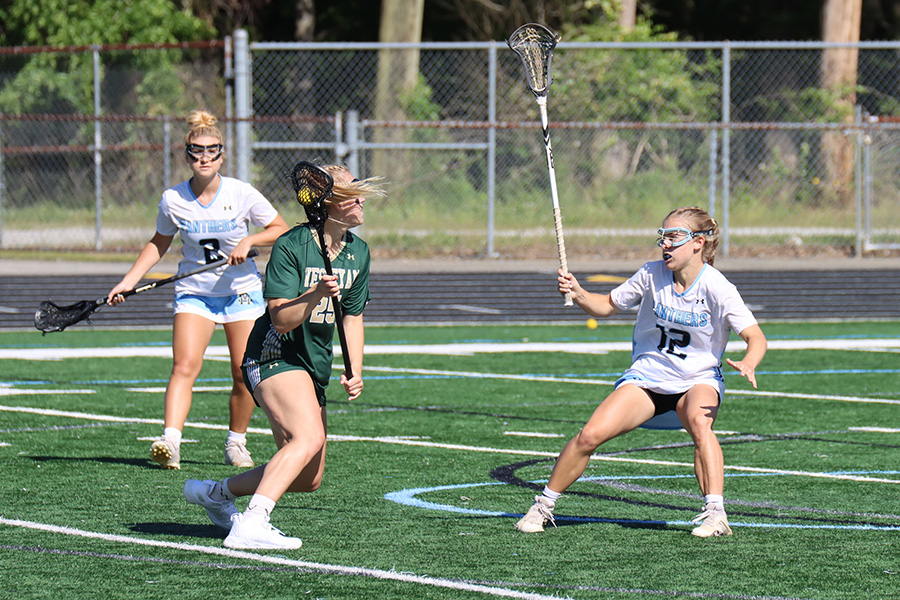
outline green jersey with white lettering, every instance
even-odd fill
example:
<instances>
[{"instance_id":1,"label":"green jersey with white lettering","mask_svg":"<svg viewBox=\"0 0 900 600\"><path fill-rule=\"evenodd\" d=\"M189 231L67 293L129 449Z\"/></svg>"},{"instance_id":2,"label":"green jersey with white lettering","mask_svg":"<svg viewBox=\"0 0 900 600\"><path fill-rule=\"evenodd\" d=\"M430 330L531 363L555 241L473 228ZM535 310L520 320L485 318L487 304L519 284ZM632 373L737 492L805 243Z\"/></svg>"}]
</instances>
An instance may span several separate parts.
<instances>
[{"instance_id":1,"label":"green jersey with white lettering","mask_svg":"<svg viewBox=\"0 0 900 600\"><path fill-rule=\"evenodd\" d=\"M248 387L252 389L271 372L281 371L274 363L283 363L306 370L313 379L320 403L324 405L324 391L328 384L332 370L335 318L332 297L321 299L306 321L292 331L282 335L273 328L268 310L257 320L249 338L244 360L244 366ZM265 298L295 298L318 283L327 272L316 232L307 225L299 225L279 237L274 246L267 266L264 294ZM341 307L345 315L360 315L369 301L369 279L370 255L368 245L352 232L346 232L340 251L331 260L333 272L341 289Z\"/></svg>"}]
</instances>

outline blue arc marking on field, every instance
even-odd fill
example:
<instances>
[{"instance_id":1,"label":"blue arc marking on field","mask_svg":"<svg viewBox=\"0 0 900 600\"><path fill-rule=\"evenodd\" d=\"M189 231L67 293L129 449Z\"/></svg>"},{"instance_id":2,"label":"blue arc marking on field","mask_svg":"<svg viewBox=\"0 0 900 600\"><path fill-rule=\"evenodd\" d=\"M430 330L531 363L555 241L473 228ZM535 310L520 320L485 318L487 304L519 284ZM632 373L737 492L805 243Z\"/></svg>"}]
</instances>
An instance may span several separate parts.
<instances>
[{"instance_id":1,"label":"blue arc marking on field","mask_svg":"<svg viewBox=\"0 0 900 600\"><path fill-rule=\"evenodd\" d=\"M502 482L481 482L473 483L414 488L384 494L385 499L405 506L482 517L506 517L521 518L523 514L469 508L426 501L417 496L432 492L473 488L508 484ZM893 531L900 531L900 526L862 524L858 525L844 524L839 525L819 524L815 525L783 523L730 522L731 527L828 530ZM554 519L559 522L592 523L601 523L627 525L676 526L690 526L695 524L688 520L661 520L623 519L592 517L573 517L557 514ZM772 473L732 475L730 476L774 476L779 475ZM658 478L654 476L638 476L633 478L647 479ZM589 479L602 479L603 477L594 476ZM630 477L617 477L614 479L630 479ZM662 476L666 478L681 477L683 476ZM693 478L693 475L686 475L682 477Z\"/></svg>"}]
</instances>

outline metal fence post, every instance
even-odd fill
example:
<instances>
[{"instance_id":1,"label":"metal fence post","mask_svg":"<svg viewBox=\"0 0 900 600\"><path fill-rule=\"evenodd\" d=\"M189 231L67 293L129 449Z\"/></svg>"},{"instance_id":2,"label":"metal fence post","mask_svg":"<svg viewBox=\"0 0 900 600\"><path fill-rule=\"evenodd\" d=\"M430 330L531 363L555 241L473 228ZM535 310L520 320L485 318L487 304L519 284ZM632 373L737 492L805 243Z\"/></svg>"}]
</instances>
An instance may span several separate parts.
<instances>
[{"instance_id":1,"label":"metal fence post","mask_svg":"<svg viewBox=\"0 0 900 600\"><path fill-rule=\"evenodd\" d=\"M862 251L868 250L872 244L872 226L871 222L872 202L872 176L871 172L872 146L872 134L867 131L862 137L862 159L863 163L862 194L862 201L864 214L863 241Z\"/></svg>"},{"instance_id":2,"label":"metal fence post","mask_svg":"<svg viewBox=\"0 0 900 600\"><path fill-rule=\"evenodd\" d=\"M234 80L233 57L233 43L232 36L226 36L224 42L224 72L223 74L225 82L225 116L226 122L225 143L225 147L229 149L233 148L234 136L234 124L233 120L234 112ZM226 165L227 173L231 174L231 168Z\"/></svg>"},{"instance_id":3,"label":"metal fence post","mask_svg":"<svg viewBox=\"0 0 900 600\"><path fill-rule=\"evenodd\" d=\"M4 124L2 120L0 120L0 248L4 248L3 241L3 213L5 206L6 189L5 176L5 164L3 156L3 144Z\"/></svg>"},{"instance_id":4,"label":"metal fence post","mask_svg":"<svg viewBox=\"0 0 900 600\"><path fill-rule=\"evenodd\" d=\"M731 97L731 48L727 40L723 45L722 98L722 121L725 126L723 133L722 162L722 210L721 229L723 233L722 244L722 257L728 257L730 250L730 137L731 131L730 127L731 117L730 111Z\"/></svg>"},{"instance_id":5,"label":"metal fence post","mask_svg":"<svg viewBox=\"0 0 900 600\"><path fill-rule=\"evenodd\" d=\"M863 211L862 188L863 158L862 160L863 138L864 133L861 128L857 127L856 134L856 144L854 160L855 174L856 225L855 256L858 259L862 257L864 244L863 239ZM858 103L855 108L855 123L858 127L861 123L861 107Z\"/></svg>"},{"instance_id":6,"label":"metal fence post","mask_svg":"<svg viewBox=\"0 0 900 600\"><path fill-rule=\"evenodd\" d=\"M496 257L494 242L495 220L495 179L496 157L496 88L497 66L497 42L490 44L488 52L489 56L488 93L488 120L490 124L488 131L487 166L487 200L488 204L487 245L486 251L488 257Z\"/></svg>"},{"instance_id":7,"label":"metal fence post","mask_svg":"<svg viewBox=\"0 0 900 600\"><path fill-rule=\"evenodd\" d=\"M102 111L100 93L100 64L99 51L95 46L93 53L94 97L94 145L95 199L95 250L100 250L102 246L102 160L101 147L102 141L100 116Z\"/></svg>"},{"instance_id":8,"label":"metal fence post","mask_svg":"<svg viewBox=\"0 0 900 600\"><path fill-rule=\"evenodd\" d=\"M163 164L164 168L163 177L163 188L167 189L171 180L171 122L169 118L165 118L163 126L164 130L164 149Z\"/></svg>"},{"instance_id":9,"label":"metal fence post","mask_svg":"<svg viewBox=\"0 0 900 600\"><path fill-rule=\"evenodd\" d=\"M252 110L251 99L250 68L250 57L247 31L239 28L234 34L234 80L236 131L235 151L236 161L236 178L252 184L251 175L250 119Z\"/></svg>"},{"instance_id":10,"label":"metal fence post","mask_svg":"<svg viewBox=\"0 0 900 600\"><path fill-rule=\"evenodd\" d=\"M716 191L718 175L718 169L717 165L718 159L718 129L712 128L709 133L710 137L709 175L709 204L708 211L711 217L715 217L716 201Z\"/></svg>"},{"instance_id":11,"label":"metal fence post","mask_svg":"<svg viewBox=\"0 0 900 600\"><path fill-rule=\"evenodd\" d=\"M347 166L353 174L359 175L359 111L351 110L346 112L346 129L344 137L346 145Z\"/></svg>"}]
</instances>

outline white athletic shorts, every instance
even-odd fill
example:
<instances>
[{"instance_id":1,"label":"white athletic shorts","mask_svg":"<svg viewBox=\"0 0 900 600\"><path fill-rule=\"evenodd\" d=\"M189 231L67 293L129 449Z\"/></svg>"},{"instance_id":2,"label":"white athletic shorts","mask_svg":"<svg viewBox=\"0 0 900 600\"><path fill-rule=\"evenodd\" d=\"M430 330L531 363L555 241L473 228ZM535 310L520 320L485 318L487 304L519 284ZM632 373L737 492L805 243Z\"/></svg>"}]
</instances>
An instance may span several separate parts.
<instances>
[{"instance_id":1,"label":"white athletic shorts","mask_svg":"<svg viewBox=\"0 0 900 600\"><path fill-rule=\"evenodd\" d=\"M261 289L230 296L203 296L184 293L175 295L174 308L174 313L193 313L220 324L242 321L254 321L264 313L266 304Z\"/></svg>"}]
</instances>

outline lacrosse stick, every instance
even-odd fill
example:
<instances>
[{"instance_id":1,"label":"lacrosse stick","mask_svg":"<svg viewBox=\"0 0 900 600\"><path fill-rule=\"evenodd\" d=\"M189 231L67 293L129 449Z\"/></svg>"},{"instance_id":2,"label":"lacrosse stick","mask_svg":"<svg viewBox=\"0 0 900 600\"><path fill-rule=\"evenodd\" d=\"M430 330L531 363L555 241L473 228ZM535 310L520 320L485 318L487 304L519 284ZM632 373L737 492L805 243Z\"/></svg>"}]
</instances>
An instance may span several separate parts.
<instances>
[{"instance_id":1,"label":"lacrosse stick","mask_svg":"<svg viewBox=\"0 0 900 600\"><path fill-rule=\"evenodd\" d=\"M333 177L324 169L312 163L301 161L294 166L290 174L290 178L297 196L298 201L304 209L311 225L316 228L322 252L326 272L329 276L334 275L324 235L324 225L327 218L327 208L325 202L332 192L334 183ZM348 380L352 378L352 372L349 353L343 323L343 313L339 298L332 302L345 371Z\"/></svg>"},{"instance_id":2,"label":"lacrosse stick","mask_svg":"<svg viewBox=\"0 0 900 600\"><path fill-rule=\"evenodd\" d=\"M507 41L508 45L520 58L525 70L526 85L534 95L539 107L549 173L560 268L564 273L568 273L567 262L553 157L550 137L547 104L547 96L551 83L550 69L552 52L559 40L558 35L542 25L531 23L522 26L515 30ZM566 293L564 306L573 306L571 294Z\"/></svg>"},{"instance_id":3,"label":"lacrosse stick","mask_svg":"<svg viewBox=\"0 0 900 600\"><path fill-rule=\"evenodd\" d=\"M94 300L83 300L70 305L60 306L48 300L40 303L34 317L35 328L45 333L62 331L68 327L88 318L107 304L107 296ZM219 267L227 263L229 257L225 256L217 261L209 263L187 272L149 283L121 293L124 298L154 289L161 286ZM254 248L248 252L248 259L258 255L258 250ZM219 256L223 255L216 251Z\"/></svg>"}]
</instances>

